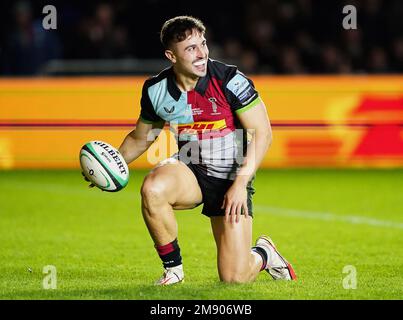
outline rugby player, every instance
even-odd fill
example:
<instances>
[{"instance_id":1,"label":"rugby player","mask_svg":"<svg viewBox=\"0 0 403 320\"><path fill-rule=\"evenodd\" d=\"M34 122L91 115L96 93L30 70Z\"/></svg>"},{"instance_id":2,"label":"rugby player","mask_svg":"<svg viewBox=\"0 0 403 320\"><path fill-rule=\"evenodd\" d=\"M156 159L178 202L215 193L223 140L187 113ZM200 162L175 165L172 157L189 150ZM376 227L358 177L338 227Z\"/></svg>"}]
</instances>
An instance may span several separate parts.
<instances>
[{"instance_id":1,"label":"rugby player","mask_svg":"<svg viewBox=\"0 0 403 320\"><path fill-rule=\"evenodd\" d=\"M165 22L161 28L160 39L165 49L165 55L172 65L157 75L145 81L142 90L140 118L135 129L127 135L119 149L128 164L135 160L149 148L153 141L147 138L151 130L160 129L167 123L174 128L178 143L179 152L158 164L144 179L141 189L143 218L164 266L163 276L155 283L161 285L175 284L184 280L184 272L178 239L178 226L173 210L193 208L203 203L202 213L209 217L217 249L218 274L221 281L241 283L253 281L261 270L265 270L275 279L292 280L296 277L291 265L282 257L269 237L261 235L252 248L252 197L254 193L253 182L256 171L271 143L272 137L271 128L265 105L251 81L234 66L210 59L205 34L205 27L200 20L189 16L178 16ZM246 128L251 136L248 143Z\"/></svg>"}]
</instances>

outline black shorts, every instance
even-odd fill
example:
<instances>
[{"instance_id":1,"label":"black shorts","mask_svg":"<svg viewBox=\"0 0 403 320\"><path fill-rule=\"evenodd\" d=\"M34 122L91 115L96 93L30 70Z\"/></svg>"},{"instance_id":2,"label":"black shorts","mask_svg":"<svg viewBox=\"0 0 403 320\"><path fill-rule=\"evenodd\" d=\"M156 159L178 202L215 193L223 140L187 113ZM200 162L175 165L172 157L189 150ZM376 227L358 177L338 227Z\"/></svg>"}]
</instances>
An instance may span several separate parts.
<instances>
[{"instance_id":1,"label":"black shorts","mask_svg":"<svg viewBox=\"0 0 403 320\"><path fill-rule=\"evenodd\" d=\"M190 163L186 165L192 170L192 171L196 177L202 193L203 199L202 203L205 205L203 205L202 214L203 214L209 217L216 216L221 216L225 215L225 209L221 209L222 203L223 205L224 196L229 188L232 186L233 180L218 178L212 176L208 176L204 168L200 166ZM252 197L255 191L253 184L255 178L254 176L247 186L247 198L248 214L253 217Z\"/></svg>"}]
</instances>

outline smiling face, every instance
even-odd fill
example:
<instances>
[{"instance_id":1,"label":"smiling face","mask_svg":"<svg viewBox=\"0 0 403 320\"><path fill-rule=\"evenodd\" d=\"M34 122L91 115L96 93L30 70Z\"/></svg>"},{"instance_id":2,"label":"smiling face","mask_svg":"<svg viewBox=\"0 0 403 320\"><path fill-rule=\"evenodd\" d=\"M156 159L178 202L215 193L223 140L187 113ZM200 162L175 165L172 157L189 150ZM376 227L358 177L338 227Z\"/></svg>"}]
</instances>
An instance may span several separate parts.
<instances>
[{"instance_id":1,"label":"smiling face","mask_svg":"<svg viewBox=\"0 0 403 320\"><path fill-rule=\"evenodd\" d=\"M207 70L207 63L209 52L204 34L193 28L192 31L188 31L184 40L179 42L175 42L171 44L170 48L165 51L165 55L172 63L176 72L193 79L206 76Z\"/></svg>"}]
</instances>

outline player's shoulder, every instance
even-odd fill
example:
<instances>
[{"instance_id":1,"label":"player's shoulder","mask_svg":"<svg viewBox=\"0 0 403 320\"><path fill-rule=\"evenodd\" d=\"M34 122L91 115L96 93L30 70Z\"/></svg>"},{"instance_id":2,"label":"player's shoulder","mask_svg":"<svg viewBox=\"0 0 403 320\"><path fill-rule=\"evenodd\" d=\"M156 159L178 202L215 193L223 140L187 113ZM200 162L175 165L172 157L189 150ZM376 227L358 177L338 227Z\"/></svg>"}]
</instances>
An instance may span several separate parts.
<instances>
[{"instance_id":1,"label":"player's shoulder","mask_svg":"<svg viewBox=\"0 0 403 320\"><path fill-rule=\"evenodd\" d=\"M145 80L144 84L143 85L143 89L146 89L150 87L163 81L169 77L172 72L172 66L171 66L164 69L159 73L156 75L151 76Z\"/></svg>"},{"instance_id":2,"label":"player's shoulder","mask_svg":"<svg viewBox=\"0 0 403 320\"><path fill-rule=\"evenodd\" d=\"M221 81L222 87L227 97L231 102L234 110L239 110L246 106L258 96L258 93L255 88L253 81L240 71L238 70L237 66L233 65L226 64L222 62L214 60L209 61L210 74L214 77Z\"/></svg>"},{"instance_id":3,"label":"player's shoulder","mask_svg":"<svg viewBox=\"0 0 403 320\"><path fill-rule=\"evenodd\" d=\"M238 71L239 73L237 66L230 64L225 63L220 61L209 58L208 65L209 71L213 77L224 81L235 75Z\"/></svg>"}]
</instances>

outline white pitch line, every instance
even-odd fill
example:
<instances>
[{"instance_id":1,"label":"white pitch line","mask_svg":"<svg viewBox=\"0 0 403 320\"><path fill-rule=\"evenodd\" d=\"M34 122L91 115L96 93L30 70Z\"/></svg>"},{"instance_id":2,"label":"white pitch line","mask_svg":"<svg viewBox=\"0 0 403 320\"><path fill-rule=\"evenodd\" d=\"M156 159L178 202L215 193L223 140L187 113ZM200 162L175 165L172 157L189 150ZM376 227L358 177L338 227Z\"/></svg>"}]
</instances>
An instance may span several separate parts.
<instances>
[{"instance_id":1,"label":"white pitch line","mask_svg":"<svg viewBox=\"0 0 403 320\"><path fill-rule=\"evenodd\" d=\"M254 208L258 210L263 211L263 213L281 216L295 217L299 218L316 220L329 221L333 221L344 222L352 224L370 225L371 226L393 228L399 229L403 230L403 223L396 222L385 220L381 220L373 218L363 216L345 215L339 215L331 213L325 212L320 212L308 211L285 208L274 207L261 205L254 205Z\"/></svg>"}]
</instances>

